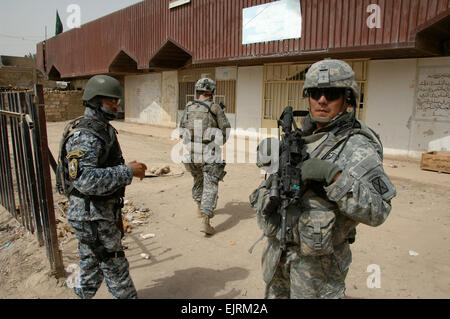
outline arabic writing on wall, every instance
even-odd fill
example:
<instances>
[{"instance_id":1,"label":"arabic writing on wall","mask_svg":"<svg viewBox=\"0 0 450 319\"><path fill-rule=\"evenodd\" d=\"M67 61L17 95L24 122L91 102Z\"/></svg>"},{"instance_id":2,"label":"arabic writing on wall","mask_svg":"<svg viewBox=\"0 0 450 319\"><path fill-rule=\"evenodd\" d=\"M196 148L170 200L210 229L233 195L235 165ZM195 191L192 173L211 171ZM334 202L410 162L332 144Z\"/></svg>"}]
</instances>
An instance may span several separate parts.
<instances>
[{"instance_id":1,"label":"arabic writing on wall","mask_svg":"<svg viewBox=\"0 0 450 319\"><path fill-rule=\"evenodd\" d=\"M419 77L417 85L416 108L416 116L422 118L427 118L450 119L450 68L448 67L438 69L434 68L430 69L420 69L419 73Z\"/></svg>"}]
</instances>

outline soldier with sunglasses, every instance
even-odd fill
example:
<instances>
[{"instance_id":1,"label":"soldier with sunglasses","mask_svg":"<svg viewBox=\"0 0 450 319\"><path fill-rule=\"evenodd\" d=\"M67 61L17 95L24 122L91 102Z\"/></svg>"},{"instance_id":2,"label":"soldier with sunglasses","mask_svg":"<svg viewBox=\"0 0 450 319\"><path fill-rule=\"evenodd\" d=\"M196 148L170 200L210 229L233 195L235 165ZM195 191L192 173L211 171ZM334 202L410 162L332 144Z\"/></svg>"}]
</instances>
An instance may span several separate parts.
<instances>
[{"instance_id":1,"label":"soldier with sunglasses","mask_svg":"<svg viewBox=\"0 0 450 319\"><path fill-rule=\"evenodd\" d=\"M356 227L360 223L372 226L382 225L391 211L391 200L396 194L395 188L383 169L383 148L377 134L363 123L355 118L355 111L360 95L352 68L345 61L326 59L312 65L307 73L302 94L309 100L309 115L301 121L309 159L301 164L303 195L298 206L289 208L287 220L287 247L284 251L280 249L280 229L281 219L276 208L270 207L268 199L270 179L264 181L250 196L251 204L257 212L258 223L268 241L263 254L263 276L266 283L266 298L344 298L346 278L352 258L350 244L355 241ZM353 112L347 112L348 107L353 107Z\"/></svg>"}]
</instances>

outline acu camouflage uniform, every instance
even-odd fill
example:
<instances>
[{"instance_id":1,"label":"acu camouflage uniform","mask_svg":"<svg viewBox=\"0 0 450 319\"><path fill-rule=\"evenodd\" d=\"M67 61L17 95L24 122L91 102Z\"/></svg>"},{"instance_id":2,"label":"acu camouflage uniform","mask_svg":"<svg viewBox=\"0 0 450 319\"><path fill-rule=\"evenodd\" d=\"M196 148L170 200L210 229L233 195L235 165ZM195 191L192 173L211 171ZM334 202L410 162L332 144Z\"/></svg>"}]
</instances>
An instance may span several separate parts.
<instances>
[{"instance_id":1,"label":"acu camouflage uniform","mask_svg":"<svg viewBox=\"0 0 450 319\"><path fill-rule=\"evenodd\" d=\"M133 177L131 167L124 164L121 150L117 139L115 130L104 116L101 111L90 108L86 108L84 116L81 120L81 124L76 127L65 142L65 149L70 158L69 171L73 176L73 189L69 197L68 219L79 241L80 275L80 286L74 288L76 294L82 298L92 298L96 293L104 278L108 290L116 298L137 298L137 293L129 273L129 263L125 257L121 243L122 233L116 223L121 216L121 210L125 186L131 183ZM74 158L76 163L72 162Z\"/></svg>"},{"instance_id":2,"label":"acu camouflage uniform","mask_svg":"<svg viewBox=\"0 0 450 319\"><path fill-rule=\"evenodd\" d=\"M214 217L214 211L217 205L218 193L218 182L222 180L226 173L224 170L226 164L222 161L221 154L221 147L227 140L226 130L231 127L229 122L224 112L220 106L214 103L210 99L204 98L197 100L193 100L187 104L182 116L180 127L186 129L184 134L185 144L188 144L189 156L183 162L187 171L191 172L194 179L194 184L192 188L192 196L194 200L200 208L201 212L211 218ZM215 136L221 134L223 143L220 145L214 144ZM198 125L198 130L194 131L192 128L194 120Z\"/></svg>"},{"instance_id":3,"label":"acu camouflage uniform","mask_svg":"<svg viewBox=\"0 0 450 319\"><path fill-rule=\"evenodd\" d=\"M340 298L344 296L345 288L345 280L352 258L349 244L355 240L356 226L360 223L376 227L385 221L391 211L391 200L396 194L395 188L383 170L383 149L377 135L361 121L353 122L353 114L344 112L318 130L309 115L301 121L305 137L307 151L312 158L333 162L342 170L341 176L334 182L327 186L309 181L298 206L287 209L287 232L286 236L287 248L284 252L280 249L281 219L279 212L268 213L271 178L264 181L250 196L251 205L256 210L258 223L268 241L262 255L263 277L266 284L265 298Z\"/></svg>"}]
</instances>

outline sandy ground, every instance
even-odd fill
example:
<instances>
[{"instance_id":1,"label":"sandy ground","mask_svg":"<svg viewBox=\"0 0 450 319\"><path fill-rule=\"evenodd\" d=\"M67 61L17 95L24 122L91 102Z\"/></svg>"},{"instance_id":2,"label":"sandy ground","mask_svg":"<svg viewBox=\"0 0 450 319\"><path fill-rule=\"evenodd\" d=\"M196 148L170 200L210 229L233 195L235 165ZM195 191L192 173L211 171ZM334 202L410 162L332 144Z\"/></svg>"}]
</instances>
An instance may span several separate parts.
<instances>
[{"instance_id":1,"label":"sandy ground","mask_svg":"<svg viewBox=\"0 0 450 319\"><path fill-rule=\"evenodd\" d=\"M217 232L214 236L206 238L199 231L200 221L196 216L196 208L191 197L192 177L188 174L140 180L135 179L127 189L126 198L137 208L149 208L148 219L141 225L134 225L124 239L131 274L140 298L206 298L264 298L264 290L260 261L263 241L256 245L252 255L247 250L262 235L256 224L256 217L248 202L248 196L263 178L255 164L227 164L225 181L220 185L217 213L212 222ZM450 298L450 175L420 170L419 163L390 158L385 160L384 167L397 188L398 195L393 201L391 215L384 224L376 228L363 225L358 226L357 241L352 245L353 261L347 279L347 296L355 298ZM0 206L0 298L77 298L65 284L65 278L57 280L48 275L49 266L44 247L39 247L34 235L28 233ZM172 173L183 173L183 167L170 161L171 148L178 142L168 139L172 130L116 121L112 124L118 129L120 142L127 161L136 160L146 163L149 168L170 165ZM77 262L77 240L68 232L60 242L65 268ZM48 123L49 147L56 156L60 136L65 123ZM103 283L95 298L112 298ZM55 204L65 199L55 193ZM156 236L145 239L140 236L150 233ZM142 257L142 253L149 254L148 260ZM372 280L377 272L380 280Z\"/></svg>"}]
</instances>

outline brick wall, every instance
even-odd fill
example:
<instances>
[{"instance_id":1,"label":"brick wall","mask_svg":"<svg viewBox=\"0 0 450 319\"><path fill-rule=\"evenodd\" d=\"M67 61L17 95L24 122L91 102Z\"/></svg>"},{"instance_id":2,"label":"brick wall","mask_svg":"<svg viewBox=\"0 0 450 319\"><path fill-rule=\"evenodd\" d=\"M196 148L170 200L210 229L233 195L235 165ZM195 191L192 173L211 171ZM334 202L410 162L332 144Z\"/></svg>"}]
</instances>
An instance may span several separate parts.
<instances>
[{"instance_id":1,"label":"brick wall","mask_svg":"<svg viewBox=\"0 0 450 319\"><path fill-rule=\"evenodd\" d=\"M50 90L46 90L44 93L45 109L47 122L51 122L64 121L70 120L80 116L84 114L85 108L82 104L82 99L83 91L66 91Z\"/></svg>"}]
</instances>

